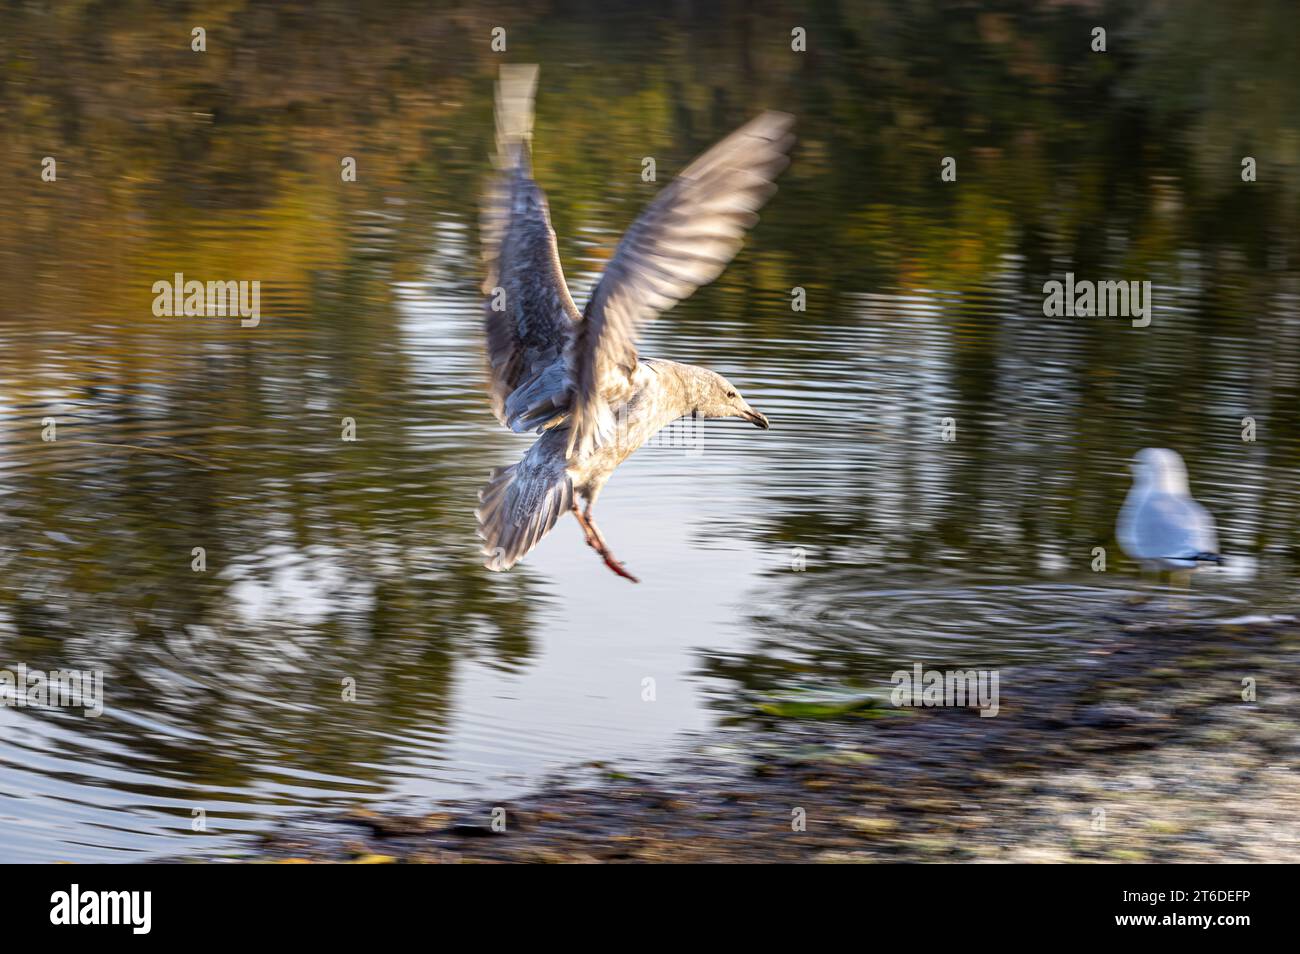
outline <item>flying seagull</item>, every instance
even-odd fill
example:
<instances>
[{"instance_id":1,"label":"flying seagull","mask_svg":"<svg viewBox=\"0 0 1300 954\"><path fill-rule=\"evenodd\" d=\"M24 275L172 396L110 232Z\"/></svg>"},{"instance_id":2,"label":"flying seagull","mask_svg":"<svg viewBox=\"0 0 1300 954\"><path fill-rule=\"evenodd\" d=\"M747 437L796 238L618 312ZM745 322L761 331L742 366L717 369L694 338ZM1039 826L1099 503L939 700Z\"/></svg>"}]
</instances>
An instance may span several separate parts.
<instances>
[{"instance_id":1,"label":"flying seagull","mask_svg":"<svg viewBox=\"0 0 1300 954\"><path fill-rule=\"evenodd\" d=\"M497 177L484 208L482 236L487 267L485 317L492 411L515 432L534 430L541 434L518 463L492 471L476 514L488 570L507 570L530 552L566 511L573 512L589 544L618 576L637 581L614 557L591 512L605 483L628 456L663 427L680 417L740 418L766 430L770 423L724 378L710 369L637 355L636 339L647 322L716 278L739 250L745 231L757 221L756 212L775 191L773 180L788 164L793 116L765 111L704 153L663 189L625 233L582 312L575 306L563 277L546 197L531 176L530 150L537 66L502 66L497 88Z\"/></svg>"},{"instance_id":2,"label":"flying seagull","mask_svg":"<svg viewBox=\"0 0 1300 954\"><path fill-rule=\"evenodd\" d=\"M1180 456L1172 450L1147 447L1134 457L1132 463L1134 482L1120 513L1117 526L1117 536L1123 551L1150 570L1195 570L1202 563L1222 564L1213 517L1190 494L1186 468Z\"/></svg>"}]
</instances>

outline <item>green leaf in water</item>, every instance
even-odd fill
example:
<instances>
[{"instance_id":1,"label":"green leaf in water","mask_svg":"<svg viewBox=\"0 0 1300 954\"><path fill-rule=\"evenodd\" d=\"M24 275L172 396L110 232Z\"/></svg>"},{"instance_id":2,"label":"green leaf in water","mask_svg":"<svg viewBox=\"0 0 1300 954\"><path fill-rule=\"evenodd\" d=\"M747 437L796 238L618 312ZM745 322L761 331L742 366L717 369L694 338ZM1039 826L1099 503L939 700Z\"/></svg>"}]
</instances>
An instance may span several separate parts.
<instances>
[{"instance_id":1,"label":"green leaf in water","mask_svg":"<svg viewBox=\"0 0 1300 954\"><path fill-rule=\"evenodd\" d=\"M782 718L809 719L832 718L859 710L872 708L882 705L888 698L878 692L835 689L792 689L772 692L758 701L757 708L764 713Z\"/></svg>"}]
</instances>

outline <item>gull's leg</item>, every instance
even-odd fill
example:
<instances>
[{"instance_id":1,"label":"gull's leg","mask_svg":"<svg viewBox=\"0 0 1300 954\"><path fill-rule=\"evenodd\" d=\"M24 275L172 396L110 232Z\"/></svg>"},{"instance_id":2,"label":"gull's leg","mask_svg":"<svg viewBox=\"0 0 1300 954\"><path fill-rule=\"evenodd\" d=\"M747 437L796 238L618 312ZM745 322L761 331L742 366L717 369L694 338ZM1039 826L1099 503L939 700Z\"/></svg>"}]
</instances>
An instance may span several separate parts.
<instances>
[{"instance_id":1,"label":"gull's leg","mask_svg":"<svg viewBox=\"0 0 1300 954\"><path fill-rule=\"evenodd\" d=\"M574 516L583 530L587 544L597 551L604 561L607 567L618 575L634 582L640 581L625 569L622 563L615 559L594 521L592 514L592 500L589 499L585 511L579 511L576 501L570 506Z\"/></svg>"},{"instance_id":2,"label":"gull's leg","mask_svg":"<svg viewBox=\"0 0 1300 954\"><path fill-rule=\"evenodd\" d=\"M1137 592L1127 598L1127 602L1136 609L1159 609L1165 602L1168 575L1166 571L1146 563L1139 563L1137 585Z\"/></svg>"},{"instance_id":3,"label":"gull's leg","mask_svg":"<svg viewBox=\"0 0 1300 954\"><path fill-rule=\"evenodd\" d=\"M571 512L579 524L584 534L586 544L596 549L597 545L596 538L590 526L584 517L575 499L571 504Z\"/></svg>"},{"instance_id":4,"label":"gull's leg","mask_svg":"<svg viewBox=\"0 0 1300 954\"><path fill-rule=\"evenodd\" d=\"M1170 572L1171 601L1172 609L1181 614L1190 613L1190 595L1192 570L1179 570Z\"/></svg>"},{"instance_id":5,"label":"gull's leg","mask_svg":"<svg viewBox=\"0 0 1300 954\"><path fill-rule=\"evenodd\" d=\"M1152 596L1147 569L1144 564L1139 564L1137 586L1137 591L1125 599L1127 603L1135 607L1141 607L1152 601Z\"/></svg>"},{"instance_id":6,"label":"gull's leg","mask_svg":"<svg viewBox=\"0 0 1300 954\"><path fill-rule=\"evenodd\" d=\"M1169 570L1157 570L1153 584L1153 605L1162 613L1169 613L1173 608L1173 599L1175 592L1173 585L1173 578Z\"/></svg>"}]
</instances>

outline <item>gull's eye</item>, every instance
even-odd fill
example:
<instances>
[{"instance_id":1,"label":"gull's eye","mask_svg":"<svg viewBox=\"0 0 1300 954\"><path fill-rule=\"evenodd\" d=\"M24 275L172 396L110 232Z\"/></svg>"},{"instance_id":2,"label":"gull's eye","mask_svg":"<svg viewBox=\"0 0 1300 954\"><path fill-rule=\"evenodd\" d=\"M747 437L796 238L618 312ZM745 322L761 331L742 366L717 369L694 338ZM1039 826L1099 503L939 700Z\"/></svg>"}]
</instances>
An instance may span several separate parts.
<instances>
[{"instance_id":1,"label":"gull's eye","mask_svg":"<svg viewBox=\"0 0 1300 954\"><path fill-rule=\"evenodd\" d=\"M733 398L737 397L737 392L732 390L727 392L727 398Z\"/></svg>"}]
</instances>

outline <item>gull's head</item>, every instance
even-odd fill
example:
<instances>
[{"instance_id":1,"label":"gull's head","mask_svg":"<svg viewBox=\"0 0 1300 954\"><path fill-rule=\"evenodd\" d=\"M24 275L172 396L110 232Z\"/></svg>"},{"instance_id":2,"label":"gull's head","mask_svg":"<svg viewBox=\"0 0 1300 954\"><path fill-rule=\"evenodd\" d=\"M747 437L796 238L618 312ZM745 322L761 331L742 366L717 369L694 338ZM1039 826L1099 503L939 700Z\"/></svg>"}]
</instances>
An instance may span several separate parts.
<instances>
[{"instance_id":1,"label":"gull's head","mask_svg":"<svg viewBox=\"0 0 1300 954\"><path fill-rule=\"evenodd\" d=\"M695 411L698 416L711 419L730 418L741 418L763 429L768 429L770 425L766 416L752 408L735 387L723 376L711 371L704 370L703 376L695 383Z\"/></svg>"},{"instance_id":2,"label":"gull's head","mask_svg":"<svg viewBox=\"0 0 1300 954\"><path fill-rule=\"evenodd\" d=\"M1147 489L1156 489L1168 492L1188 494L1188 480L1186 468L1180 456L1172 450L1159 448L1147 448L1138 452L1130 462L1136 487Z\"/></svg>"}]
</instances>

